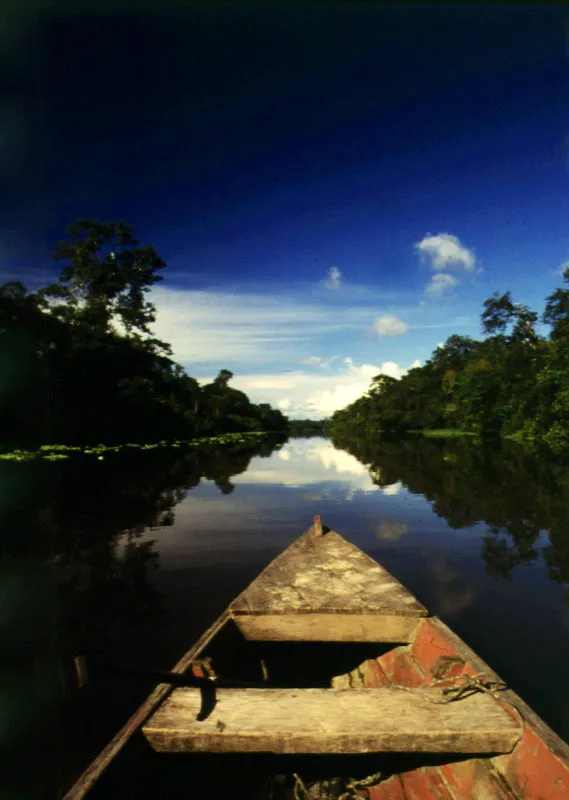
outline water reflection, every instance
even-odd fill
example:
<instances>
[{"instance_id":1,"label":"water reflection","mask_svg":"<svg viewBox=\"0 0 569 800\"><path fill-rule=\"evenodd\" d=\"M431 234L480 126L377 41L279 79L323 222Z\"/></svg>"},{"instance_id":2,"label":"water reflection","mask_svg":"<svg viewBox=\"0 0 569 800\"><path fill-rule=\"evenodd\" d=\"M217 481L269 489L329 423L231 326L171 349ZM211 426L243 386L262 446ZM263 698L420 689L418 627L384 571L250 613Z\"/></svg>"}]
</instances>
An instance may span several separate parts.
<instances>
[{"instance_id":1,"label":"water reflection","mask_svg":"<svg viewBox=\"0 0 569 800\"><path fill-rule=\"evenodd\" d=\"M473 588L465 583L460 571L452 566L446 557L436 556L429 562L429 570L434 589L436 607L438 615L448 621L452 621L461 615L475 600L476 594Z\"/></svg>"},{"instance_id":2,"label":"water reflection","mask_svg":"<svg viewBox=\"0 0 569 800\"><path fill-rule=\"evenodd\" d=\"M567 504L569 481L569 465L541 456L527 454L514 445L505 444L499 449L480 448L465 440L440 441L410 439L402 441L385 441L371 445L369 441L352 440L337 443L367 464L374 481L383 488L384 494L398 494L403 486L415 495L426 498L437 516L445 520L453 530L469 529L481 523L486 526L481 538L481 555L488 573L496 578L511 579L514 570L537 560L542 552L550 579L564 585L569 582L569 510Z\"/></svg>"},{"instance_id":3,"label":"water reflection","mask_svg":"<svg viewBox=\"0 0 569 800\"><path fill-rule=\"evenodd\" d=\"M323 438L316 437L307 439L290 439L278 453L276 457L264 463L258 458L253 459L246 473L236 481L244 486L252 483L275 484L291 487L303 487L321 484L328 486L342 495L346 492L372 492L377 490L367 468L352 454L335 448L331 441Z\"/></svg>"},{"instance_id":4,"label":"water reflection","mask_svg":"<svg viewBox=\"0 0 569 800\"><path fill-rule=\"evenodd\" d=\"M177 506L205 479L220 496L231 494L233 477L245 471L253 455L266 458L279 443L265 440L262 444L213 446L183 453L161 450L134 455L122 454L100 462L82 455L63 462L0 463L0 505L3 661L0 690L3 701L2 749L13 757L14 774L3 775L3 787L12 797L56 797L110 736L149 689L106 678L79 691L72 663L77 654L87 655L91 666L99 661L167 666L164 658L181 649L176 617L155 577L161 563L157 539L177 527Z\"/></svg>"},{"instance_id":5,"label":"water reflection","mask_svg":"<svg viewBox=\"0 0 569 800\"><path fill-rule=\"evenodd\" d=\"M34 789L13 791L13 797L53 797L112 734L152 686L109 682L72 692L71 657L81 652L158 668L168 668L236 594L279 552L306 529L314 512L389 568L430 610L446 620L567 739L569 735L569 703L549 686L563 681L569 650L563 592L569 598L569 466L523 453L514 447L486 451L464 441L331 441L313 438L213 447L182 453L163 450L96 461L84 458L61 462L0 463L0 500L6 664L2 682L11 701L4 704L14 754L24 746L33 762L28 774L38 776ZM552 681L539 680L544 669Z\"/></svg>"}]
</instances>

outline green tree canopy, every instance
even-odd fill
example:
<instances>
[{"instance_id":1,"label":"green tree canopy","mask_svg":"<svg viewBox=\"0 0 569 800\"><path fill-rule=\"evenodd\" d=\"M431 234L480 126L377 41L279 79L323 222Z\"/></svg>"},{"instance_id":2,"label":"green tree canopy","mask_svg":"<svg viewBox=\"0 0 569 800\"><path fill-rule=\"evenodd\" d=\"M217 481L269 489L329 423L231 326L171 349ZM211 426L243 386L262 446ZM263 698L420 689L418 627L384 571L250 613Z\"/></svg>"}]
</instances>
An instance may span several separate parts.
<instances>
[{"instance_id":1,"label":"green tree canopy","mask_svg":"<svg viewBox=\"0 0 569 800\"><path fill-rule=\"evenodd\" d=\"M71 323L80 323L94 333L108 333L114 321L118 321L128 333L134 331L149 334L149 326L155 319L155 307L145 299L146 292L162 277L159 273L166 265L151 246L141 247L130 226L123 222L99 222L89 219L79 219L67 228L69 238L56 246L52 259L66 262L60 273L59 282L41 289L40 297L49 304L54 314Z\"/></svg>"}]
</instances>

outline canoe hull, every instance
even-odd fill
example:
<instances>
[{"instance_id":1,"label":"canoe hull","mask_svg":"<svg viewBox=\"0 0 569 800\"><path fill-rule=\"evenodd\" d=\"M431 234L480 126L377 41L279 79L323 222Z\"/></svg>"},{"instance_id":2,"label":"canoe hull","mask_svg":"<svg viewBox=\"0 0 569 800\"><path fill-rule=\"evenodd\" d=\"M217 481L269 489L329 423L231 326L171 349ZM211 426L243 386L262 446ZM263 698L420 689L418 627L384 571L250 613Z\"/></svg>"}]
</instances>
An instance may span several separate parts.
<instances>
[{"instance_id":1,"label":"canoe hull","mask_svg":"<svg viewBox=\"0 0 569 800\"><path fill-rule=\"evenodd\" d=\"M218 675L248 681L275 680L271 665L268 671L262 653L278 647L299 648L280 671L277 681L292 667L288 688L318 686L332 690L402 689L421 693L444 673L446 680L459 684L475 676L487 686L499 685L500 677L439 619L432 616L387 572L333 531L328 539L318 518L313 528L273 562L230 606L173 669L177 672L191 671L198 677L207 677L203 666L210 658ZM501 742L501 755L485 746L484 755L468 750L447 752L423 746L413 753L413 746L401 739L392 753L374 750L371 779L366 782L365 795L372 800L446 800L498 798L504 800L566 800L569 796L569 747L513 691L494 692L493 699L516 728L510 743ZM176 704L185 690L160 684L63 799L82 800L133 733L141 728L148 742L158 744L156 750L173 752L192 751L187 763L200 774L199 758L220 759L213 773L223 773L223 759L264 758L247 755L237 736L230 753L214 749L223 738L222 732L199 741L199 731L179 736L189 716L184 710L176 720ZM288 741L279 752L277 772L254 793L254 797L290 800L297 795L291 773L302 773L310 748L298 751L302 766L292 765ZM299 655L314 647L333 648L336 659L321 658L325 682L313 684L309 663ZM368 657L342 661L341 648L372 648ZM170 729L155 735L166 708L175 711ZM228 769L228 796L251 797L246 786L243 796L232 783ZM333 756L338 769L350 755ZM310 562L310 573L300 574L304 558ZM253 667L239 653L253 654ZM324 555L318 562L318 547ZM469 701L457 700L454 707Z\"/></svg>"},{"instance_id":2,"label":"canoe hull","mask_svg":"<svg viewBox=\"0 0 569 800\"><path fill-rule=\"evenodd\" d=\"M523 798L527 800L543 800L569 798L569 747L510 689L499 694L502 703L522 724L521 737L511 753L489 757L452 760L438 766L426 766L393 776L370 790L369 796L375 800L395 800L409 796L420 798L444 797L459 798ZM418 687L432 683L431 671L442 655L454 663L448 672L449 676L482 674L491 680L500 681L499 676L438 618L432 616L422 621L414 641L410 646L400 646L377 658L368 660L358 667L354 674L339 676L334 682L335 686L351 685L372 688L395 685Z\"/></svg>"}]
</instances>

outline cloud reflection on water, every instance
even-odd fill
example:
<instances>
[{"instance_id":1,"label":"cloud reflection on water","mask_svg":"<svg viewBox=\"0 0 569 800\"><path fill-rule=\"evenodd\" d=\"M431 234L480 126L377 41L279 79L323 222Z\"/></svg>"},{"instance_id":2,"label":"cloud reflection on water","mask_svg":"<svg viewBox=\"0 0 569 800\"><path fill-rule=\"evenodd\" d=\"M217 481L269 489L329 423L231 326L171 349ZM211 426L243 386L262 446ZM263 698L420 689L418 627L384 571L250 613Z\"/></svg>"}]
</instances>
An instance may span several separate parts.
<instances>
[{"instance_id":1,"label":"cloud reflection on water","mask_svg":"<svg viewBox=\"0 0 569 800\"><path fill-rule=\"evenodd\" d=\"M323 511L327 505L338 506L359 497L367 497L373 493L396 494L401 490L401 483L382 488L374 484L367 468L352 455L338 449L328 440L315 437L291 440L268 457L253 456L246 472L230 477L236 491L229 495L222 495L211 481L203 480L175 507L175 523L158 535L157 548L161 552L163 566L179 566L181 560L213 561L245 557L252 549L283 548L307 528L312 514Z\"/></svg>"}]
</instances>

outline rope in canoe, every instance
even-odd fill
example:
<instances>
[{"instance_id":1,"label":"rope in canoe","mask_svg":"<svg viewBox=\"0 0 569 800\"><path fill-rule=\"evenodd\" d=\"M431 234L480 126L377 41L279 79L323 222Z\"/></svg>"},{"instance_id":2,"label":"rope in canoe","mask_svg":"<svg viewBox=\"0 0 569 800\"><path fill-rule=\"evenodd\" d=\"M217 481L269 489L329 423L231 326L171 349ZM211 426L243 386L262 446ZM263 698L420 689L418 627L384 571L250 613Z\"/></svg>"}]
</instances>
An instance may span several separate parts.
<instances>
[{"instance_id":1,"label":"rope in canoe","mask_svg":"<svg viewBox=\"0 0 569 800\"><path fill-rule=\"evenodd\" d=\"M310 789L318 786L319 792L318 796L319 800L333 800L357 800L358 796L357 792L362 789L375 785L380 782L383 776L381 772L377 772L362 779L358 779L350 778L345 784L341 794L332 794L333 791L338 789L338 783L342 779L335 778L327 779L313 782L306 786L298 774L294 772L293 777L295 779L294 792L294 800L315 800L315 795L311 793ZM322 795L322 791L328 793Z\"/></svg>"},{"instance_id":2,"label":"rope in canoe","mask_svg":"<svg viewBox=\"0 0 569 800\"><path fill-rule=\"evenodd\" d=\"M445 704L464 699L479 692L487 693L497 699L497 692L506 690L506 686L503 682L493 680L481 672L475 675L463 674L447 678L437 679L421 687L423 689L441 688L441 695L438 699L430 694L425 694L428 701L437 704ZM391 683L390 688L416 693L417 689ZM459 682L459 685L448 685L450 682Z\"/></svg>"},{"instance_id":3,"label":"rope in canoe","mask_svg":"<svg viewBox=\"0 0 569 800\"><path fill-rule=\"evenodd\" d=\"M448 677L443 677L451 665L460 660L453 657L441 657L431 670L431 675L436 679L419 688L427 689L440 688L442 693L438 698L426 693L425 695L430 702L437 704L446 704L459 701L480 692L489 694L507 711L513 710L518 718L522 735L525 725L523 716L517 707L510 702L507 706L497 694L507 689L506 684L483 673L478 673L474 675L464 674ZM379 783L384 777L380 771L361 779L350 778L345 782L342 794L337 794L339 778L330 778L312 782L307 786L297 773L293 773L294 783L294 800L355 800L362 797L361 791ZM413 692L418 689L390 683L390 688ZM316 796L314 790L318 787L319 792Z\"/></svg>"}]
</instances>

